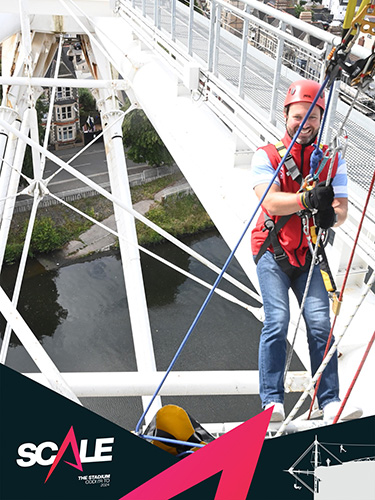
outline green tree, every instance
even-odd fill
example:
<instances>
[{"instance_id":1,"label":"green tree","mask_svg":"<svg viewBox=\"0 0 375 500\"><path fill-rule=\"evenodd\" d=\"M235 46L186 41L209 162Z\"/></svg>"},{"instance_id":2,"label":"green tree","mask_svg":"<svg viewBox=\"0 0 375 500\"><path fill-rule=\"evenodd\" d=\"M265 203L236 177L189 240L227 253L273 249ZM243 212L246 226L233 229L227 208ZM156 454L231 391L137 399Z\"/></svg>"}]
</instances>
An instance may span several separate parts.
<instances>
[{"instance_id":1,"label":"green tree","mask_svg":"<svg viewBox=\"0 0 375 500\"><path fill-rule=\"evenodd\" d=\"M171 165L175 162L151 123L145 114L142 110L135 110L125 116L123 124L123 141L126 152L128 158L138 163L145 162L152 166ZM126 106L126 110L129 106L129 101Z\"/></svg>"},{"instance_id":2,"label":"green tree","mask_svg":"<svg viewBox=\"0 0 375 500\"><path fill-rule=\"evenodd\" d=\"M79 100L80 120L82 126L86 121L88 116L94 117L97 113L96 101L90 91L86 88L79 88L78 91Z\"/></svg>"}]
</instances>

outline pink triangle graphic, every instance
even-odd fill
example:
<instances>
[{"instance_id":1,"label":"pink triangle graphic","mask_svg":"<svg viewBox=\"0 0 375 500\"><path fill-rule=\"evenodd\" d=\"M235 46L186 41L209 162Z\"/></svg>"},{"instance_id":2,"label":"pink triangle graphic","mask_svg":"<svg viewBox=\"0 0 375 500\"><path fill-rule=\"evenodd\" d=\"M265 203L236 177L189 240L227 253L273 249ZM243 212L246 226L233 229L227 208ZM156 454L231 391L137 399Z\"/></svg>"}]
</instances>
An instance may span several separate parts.
<instances>
[{"instance_id":1,"label":"pink triangle graphic","mask_svg":"<svg viewBox=\"0 0 375 500\"><path fill-rule=\"evenodd\" d=\"M52 473L62 457L69 444L71 445L76 463L76 464L71 463L66 461L64 462L76 468L81 471L83 470L82 465L80 458L78 447L74 432L73 426L72 425L66 436L58 452L45 480L45 484Z\"/></svg>"},{"instance_id":2,"label":"pink triangle graphic","mask_svg":"<svg viewBox=\"0 0 375 500\"><path fill-rule=\"evenodd\" d=\"M252 418L179 462L175 464L124 496L119 500L168 500L219 472L222 471L221 477L214 500L245 500L250 486L272 413L272 408Z\"/></svg>"}]
</instances>

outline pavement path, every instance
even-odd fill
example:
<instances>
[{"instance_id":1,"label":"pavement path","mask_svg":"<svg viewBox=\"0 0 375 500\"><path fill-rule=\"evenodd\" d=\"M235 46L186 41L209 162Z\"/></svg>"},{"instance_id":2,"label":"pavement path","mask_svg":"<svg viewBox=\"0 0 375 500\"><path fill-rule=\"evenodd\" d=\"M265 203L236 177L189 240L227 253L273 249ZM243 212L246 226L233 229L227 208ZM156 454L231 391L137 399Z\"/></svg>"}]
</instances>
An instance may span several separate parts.
<instances>
[{"instance_id":1,"label":"pavement path","mask_svg":"<svg viewBox=\"0 0 375 500\"><path fill-rule=\"evenodd\" d=\"M68 243L63 249L56 252L53 255L39 258L40 263L47 269L57 268L61 263L71 260L88 256L100 252L109 250L117 241L116 237L95 223L92 227L80 235L78 240L74 240ZM155 202L160 202L171 194L193 192L185 179L181 179L172 186L166 188L155 194L154 199L150 200L143 200L133 205L134 210L143 215L147 213ZM111 215L106 219L102 221L102 224L113 230L116 230L115 216Z\"/></svg>"}]
</instances>

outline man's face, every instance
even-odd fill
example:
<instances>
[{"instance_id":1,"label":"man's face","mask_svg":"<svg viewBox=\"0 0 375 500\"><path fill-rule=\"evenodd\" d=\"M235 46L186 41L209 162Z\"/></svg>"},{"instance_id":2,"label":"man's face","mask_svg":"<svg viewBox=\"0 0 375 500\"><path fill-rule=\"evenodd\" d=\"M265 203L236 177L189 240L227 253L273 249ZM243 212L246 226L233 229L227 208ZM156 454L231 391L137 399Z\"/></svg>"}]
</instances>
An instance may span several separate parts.
<instances>
[{"instance_id":1,"label":"man's face","mask_svg":"<svg viewBox=\"0 0 375 500\"><path fill-rule=\"evenodd\" d=\"M298 144L307 144L311 143L318 133L321 120L321 112L320 107L316 105L310 114L296 141ZM292 138L294 136L310 107L310 103L305 102L290 104L288 115L284 114L287 131Z\"/></svg>"}]
</instances>

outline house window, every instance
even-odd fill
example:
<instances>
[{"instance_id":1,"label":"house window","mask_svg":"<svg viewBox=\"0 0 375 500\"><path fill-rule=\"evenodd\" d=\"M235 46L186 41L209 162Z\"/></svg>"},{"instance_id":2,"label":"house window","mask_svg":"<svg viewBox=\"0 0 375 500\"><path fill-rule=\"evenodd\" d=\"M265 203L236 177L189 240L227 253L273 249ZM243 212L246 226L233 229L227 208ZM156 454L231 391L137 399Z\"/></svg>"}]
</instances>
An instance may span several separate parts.
<instances>
[{"instance_id":1,"label":"house window","mask_svg":"<svg viewBox=\"0 0 375 500\"><path fill-rule=\"evenodd\" d=\"M73 116L73 107L71 106L56 106L56 114L57 120L64 120L71 119Z\"/></svg>"},{"instance_id":2,"label":"house window","mask_svg":"<svg viewBox=\"0 0 375 500\"><path fill-rule=\"evenodd\" d=\"M63 127L57 127L57 137L59 142L69 141L74 139L74 130L73 126L67 126Z\"/></svg>"},{"instance_id":3,"label":"house window","mask_svg":"<svg viewBox=\"0 0 375 500\"><path fill-rule=\"evenodd\" d=\"M70 98L73 96L72 89L68 87L57 87L57 92L56 94L58 99Z\"/></svg>"}]
</instances>

